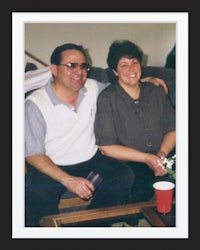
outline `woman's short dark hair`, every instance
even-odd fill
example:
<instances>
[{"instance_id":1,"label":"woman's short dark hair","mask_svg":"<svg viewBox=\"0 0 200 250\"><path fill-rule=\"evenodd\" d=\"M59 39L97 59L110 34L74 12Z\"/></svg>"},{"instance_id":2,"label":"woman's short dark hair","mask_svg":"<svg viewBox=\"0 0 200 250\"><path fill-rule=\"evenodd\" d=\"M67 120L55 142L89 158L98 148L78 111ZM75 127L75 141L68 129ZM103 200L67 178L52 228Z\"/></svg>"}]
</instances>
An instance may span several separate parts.
<instances>
[{"instance_id":1,"label":"woman's short dark hair","mask_svg":"<svg viewBox=\"0 0 200 250\"><path fill-rule=\"evenodd\" d=\"M81 52L82 52L86 59L87 60L86 52L85 51L83 47L84 46L74 44L72 43L68 43L66 44L61 45L57 47L56 47L51 56L50 59L51 64L59 65L61 61L62 57L61 59L61 54L63 51L70 50L77 50Z\"/></svg>"},{"instance_id":2,"label":"woman's short dark hair","mask_svg":"<svg viewBox=\"0 0 200 250\"><path fill-rule=\"evenodd\" d=\"M137 58L140 63L142 62L143 56L143 51L137 45L132 42L128 40L117 40L113 42L110 47L109 50L107 58L107 63L110 68L116 70L119 61L122 57L131 58Z\"/></svg>"}]
</instances>

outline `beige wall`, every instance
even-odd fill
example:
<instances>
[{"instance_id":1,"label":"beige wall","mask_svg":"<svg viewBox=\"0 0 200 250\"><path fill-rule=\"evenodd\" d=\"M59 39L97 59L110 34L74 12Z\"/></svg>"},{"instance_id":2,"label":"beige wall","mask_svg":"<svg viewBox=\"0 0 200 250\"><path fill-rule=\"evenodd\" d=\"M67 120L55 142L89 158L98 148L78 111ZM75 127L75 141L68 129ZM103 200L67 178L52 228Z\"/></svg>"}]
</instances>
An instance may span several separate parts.
<instances>
[{"instance_id":1,"label":"beige wall","mask_svg":"<svg viewBox=\"0 0 200 250\"><path fill-rule=\"evenodd\" d=\"M114 39L128 39L139 45L143 50L147 58L146 64L150 66L165 66L166 56L173 47L176 42L176 22L166 23L92 23L54 23L25 23L24 27L25 35L25 50L31 53L49 65L49 59L54 48L61 44L70 42L80 44L87 48L93 61L93 66L107 68L106 59L109 46ZM25 62L29 59L25 56Z\"/></svg>"}]
</instances>

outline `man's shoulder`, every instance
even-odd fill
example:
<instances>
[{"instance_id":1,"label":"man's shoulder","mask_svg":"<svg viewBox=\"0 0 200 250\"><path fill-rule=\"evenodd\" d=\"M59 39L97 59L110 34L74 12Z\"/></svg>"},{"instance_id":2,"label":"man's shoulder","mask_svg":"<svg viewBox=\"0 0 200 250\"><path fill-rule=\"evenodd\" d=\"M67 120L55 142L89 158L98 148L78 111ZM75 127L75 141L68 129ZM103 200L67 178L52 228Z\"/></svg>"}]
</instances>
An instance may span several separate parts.
<instances>
[{"instance_id":1,"label":"man's shoulder","mask_svg":"<svg viewBox=\"0 0 200 250\"><path fill-rule=\"evenodd\" d=\"M104 89L103 90L103 91L98 95L102 98L110 97L116 94L116 89L115 84L110 84L109 86Z\"/></svg>"},{"instance_id":2,"label":"man's shoulder","mask_svg":"<svg viewBox=\"0 0 200 250\"><path fill-rule=\"evenodd\" d=\"M43 104L46 103L50 103L50 100L49 100L47 92L45 90L45 86L44 86L40 88L35 90L26 97L25 101L28 102L26 101L31 101L31 103L39 104L40 102L40 104L43 103Z\"/></svg>"},{"instance_id":3,"label":"man's shoulder","mask_svg":"<svg viewBox=\"0 0 200 250\"><path fill-rule=\"evenodd\" d=\"M94 79L88 78L87 79L87 80L85 84L85 87L89 90L93 90L97 91L98 95L103 90L109 86L111 84L108 82L106 83L100 82Z\"/></svg>"},{"instance_id":4,"label":"man's shoulder","mask_svg":"<svg viewBox=\"0 0 200 250\"><path fill-rule=\"evenodd\" d=\"M87 78L86 83L84 84L88 85L93 84L97 84L97 80L91 78Z\"/></svg>"},{"instance_id":5,"label":"man's shoulder","mask_svg":"<svg viewBox=\"0 0 200 250\"><path fill-rule=\"evenodd\" d=\"M45 93L44 88L45 90L44 86L42 87L41 87L32 91L31 92L27 97L28 98L36 97L44 94Z\"/></svg>"},{"instance_id":6,"label":"man's shoulder","mask_svg":"<svg viewBox=\"0 0 200 250\"><path fill-rule=\"evenodd\" d=\"M98 84L97 80L88 78L87 79L84 86L87 88L85 89L92 90L98 90Z\"/></svg>"}]
</instances>

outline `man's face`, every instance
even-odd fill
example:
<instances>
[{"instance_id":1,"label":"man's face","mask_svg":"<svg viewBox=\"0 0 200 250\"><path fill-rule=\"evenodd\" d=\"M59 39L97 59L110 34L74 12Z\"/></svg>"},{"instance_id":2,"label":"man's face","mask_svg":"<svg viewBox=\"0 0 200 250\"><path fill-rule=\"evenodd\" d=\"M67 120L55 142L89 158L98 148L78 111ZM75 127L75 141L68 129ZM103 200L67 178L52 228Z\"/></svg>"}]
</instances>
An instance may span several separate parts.
<instances>
[{"instance_id":1,"label":"man's face","mask_svg":"<svg viewBox=\"0 0 200 250\"><path fill-rule=\"evenodd\" d=\"M87 77L87 72L88 72L87 68L86 59L84 55L80 51L76 50L67 50L62 52L60 65L52 65L52 75L53 73L55 79L55 83L67 88L72 91L78 91L82 88L86 81Z\"/></svg>"}]
</instances>

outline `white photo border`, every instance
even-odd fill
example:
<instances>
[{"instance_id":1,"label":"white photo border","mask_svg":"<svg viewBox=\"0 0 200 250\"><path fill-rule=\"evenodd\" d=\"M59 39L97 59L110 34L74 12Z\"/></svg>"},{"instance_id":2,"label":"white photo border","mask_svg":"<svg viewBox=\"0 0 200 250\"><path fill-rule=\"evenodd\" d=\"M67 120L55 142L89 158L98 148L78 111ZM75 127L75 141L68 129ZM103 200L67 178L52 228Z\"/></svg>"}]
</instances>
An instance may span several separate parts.
<instances>
[{"instance_id":1,"label":"white photo border","mask_svg":"<svg viewBox=\"0 0 200 250\"><path fill-rule=\"evenodd\" d=\"M151 239L168 238L189 238L188 207L189 207L188 186L189 179L188 142L188 80L188 61L188 12L109 12L52 12L13 12L12 15L12 122L12 131L13 135L12 140L12 239L21 238L79 238L93 238L132 239L147 238ZM176 227L157 228L153 227L145 228L118 228L114 227L108 228L91 228L87 227L65 228L32 228L24 227L24 167L24 54L25 50L24 45L24 23L31 22L62 22L81 22L100 22L104 23L125 22L145 23L176 22L176 57L177 61L176 66L176 99L177 143L176 153L177 157L176 204Z\"/></svg>"}]
</instances>

